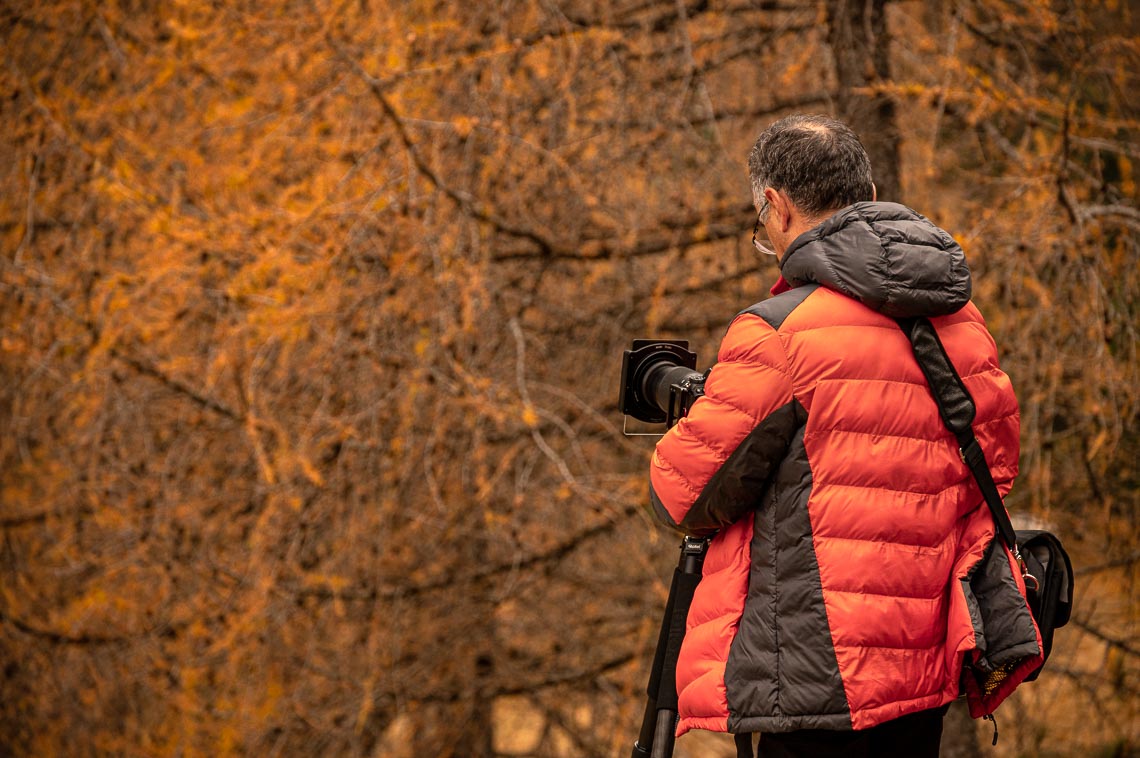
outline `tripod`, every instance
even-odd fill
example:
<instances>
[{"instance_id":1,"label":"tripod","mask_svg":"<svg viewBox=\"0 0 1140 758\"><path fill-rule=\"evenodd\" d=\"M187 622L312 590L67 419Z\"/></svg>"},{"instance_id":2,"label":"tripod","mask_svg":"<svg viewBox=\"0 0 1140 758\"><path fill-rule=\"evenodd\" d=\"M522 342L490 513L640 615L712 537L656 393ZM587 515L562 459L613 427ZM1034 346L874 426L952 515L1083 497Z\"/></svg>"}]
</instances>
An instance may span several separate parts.
<instances>
[{"instance_id":1,"label":"tripod","mask_svg":"<svg viewBox=\"0 0 1140 758\"><path fill-rule=\"evenodd\" d=\"M682 543L679 561L674 573L660 631L647 691L647 702L639 735L633 747L632 758L672 758L675 741L675 732L678 713L678 697L676 689L676 668L680 647L686 631L686 620L695 589L700 582L702 567L708 545L708 538L685 537Z\"/></svg>"}]
</instances>

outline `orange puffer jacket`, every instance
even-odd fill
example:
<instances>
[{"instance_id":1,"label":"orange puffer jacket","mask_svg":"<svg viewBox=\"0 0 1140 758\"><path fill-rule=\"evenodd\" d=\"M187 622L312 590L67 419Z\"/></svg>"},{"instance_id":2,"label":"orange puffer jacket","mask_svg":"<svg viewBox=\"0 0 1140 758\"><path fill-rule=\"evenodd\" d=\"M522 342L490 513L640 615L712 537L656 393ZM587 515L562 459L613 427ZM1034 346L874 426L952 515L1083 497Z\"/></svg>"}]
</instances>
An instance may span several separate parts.
<instances>
[{"instance_id":1,"label":"orange puffer jacket","mask_svg":"<svg viewBox=\"0 0 1140 758\"><path fill-rule=\"evenodd\" d=\"M929 316L977 406L976 433L1003 497L1017 474L1020 414L1010 380L999 368L995 345L970 297L970 278L961 249L948 234L908 208L890 203L858 203L796 239L781 259L782 274L794 289L741 312L731 324L701 397L658 444L651 464L651 501L663 521L690 534L715 534L689 614L677 672L680 718L678 735L695 728L734 732L781 732L808 728L861 729L952 701L965 687L975 717L990 713L1040 662L1040 643L1015 562L994 534L993 519L938 410L908 341L893 317Z\"/></svg>"}]
</instances>

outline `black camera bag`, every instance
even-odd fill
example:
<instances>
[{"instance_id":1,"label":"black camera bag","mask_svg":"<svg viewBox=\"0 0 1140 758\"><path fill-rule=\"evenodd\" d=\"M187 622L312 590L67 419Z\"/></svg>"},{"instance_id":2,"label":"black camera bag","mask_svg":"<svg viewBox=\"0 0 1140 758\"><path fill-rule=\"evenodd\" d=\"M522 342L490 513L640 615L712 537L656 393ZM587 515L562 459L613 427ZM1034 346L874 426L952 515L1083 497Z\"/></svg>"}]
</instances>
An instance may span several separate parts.
<instances>
[{"instance_id":1,"label":"black camera bag","mask_svg":"<svg viewBox=\"0 0 1140 758\"><path fill-rule=\"evenodd\" d=\"M1065 625L1070 620L1072 605L1073 571L1069 557L1057 537L1051 533L1043 530L1017 530L1016 535L1017 543L1027 571L1037 582L1037 588L1027 581L1027 599L1041 634L1044 658L1048 658L1052 647L1054 630ZM1027 677L1026 681L1033 681L1040 674L1040 668Z\"/></svg>"}]
</instances>

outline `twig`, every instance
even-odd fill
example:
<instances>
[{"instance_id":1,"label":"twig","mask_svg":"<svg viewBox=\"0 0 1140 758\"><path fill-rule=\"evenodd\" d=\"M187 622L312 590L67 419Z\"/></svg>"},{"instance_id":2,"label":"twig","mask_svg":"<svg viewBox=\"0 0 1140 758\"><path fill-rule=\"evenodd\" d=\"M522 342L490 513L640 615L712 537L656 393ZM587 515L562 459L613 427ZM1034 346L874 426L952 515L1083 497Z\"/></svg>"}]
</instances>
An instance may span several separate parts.
<instances>
[{"instance_id":1,"label":"twig","mask_svg":"<svg viewBox=\"0 0 1140 758\"><path fill-rule=\"evenodd\" d=\"M1071 621L1076 627L1086 632L1095 638L1105 643L1111 647L1114 647L1129 655L1136 657L1140 657L1140 650L1130 644L1130 642L1111 637L1098 629L1092 626L1087 622L1078 618L1072 618Z\"/></svg>"}]
</instances>

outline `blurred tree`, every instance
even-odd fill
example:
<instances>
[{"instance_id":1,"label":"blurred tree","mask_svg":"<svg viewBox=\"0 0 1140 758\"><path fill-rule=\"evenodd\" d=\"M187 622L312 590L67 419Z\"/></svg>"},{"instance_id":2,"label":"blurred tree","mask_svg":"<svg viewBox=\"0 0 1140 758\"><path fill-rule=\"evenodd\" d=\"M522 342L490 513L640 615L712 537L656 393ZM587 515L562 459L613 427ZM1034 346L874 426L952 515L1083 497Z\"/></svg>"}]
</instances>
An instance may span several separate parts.
<instances>
[{"instance_id":1,"label":"blurred tree","mask_svg":"<svg viewBox=\"0 0 1140 758\"><path fill-rule=\"evenodd\" d=\"M887 0L826 0L829 45L835 62L836 94L836 115L851 126L861 137L872 163L878 199L893 202L904 202L899 178L900 162L899 146L900 138L894 99L883 88L891 83L891 37L888 23Z\"/></svg>"}]
</instances>

